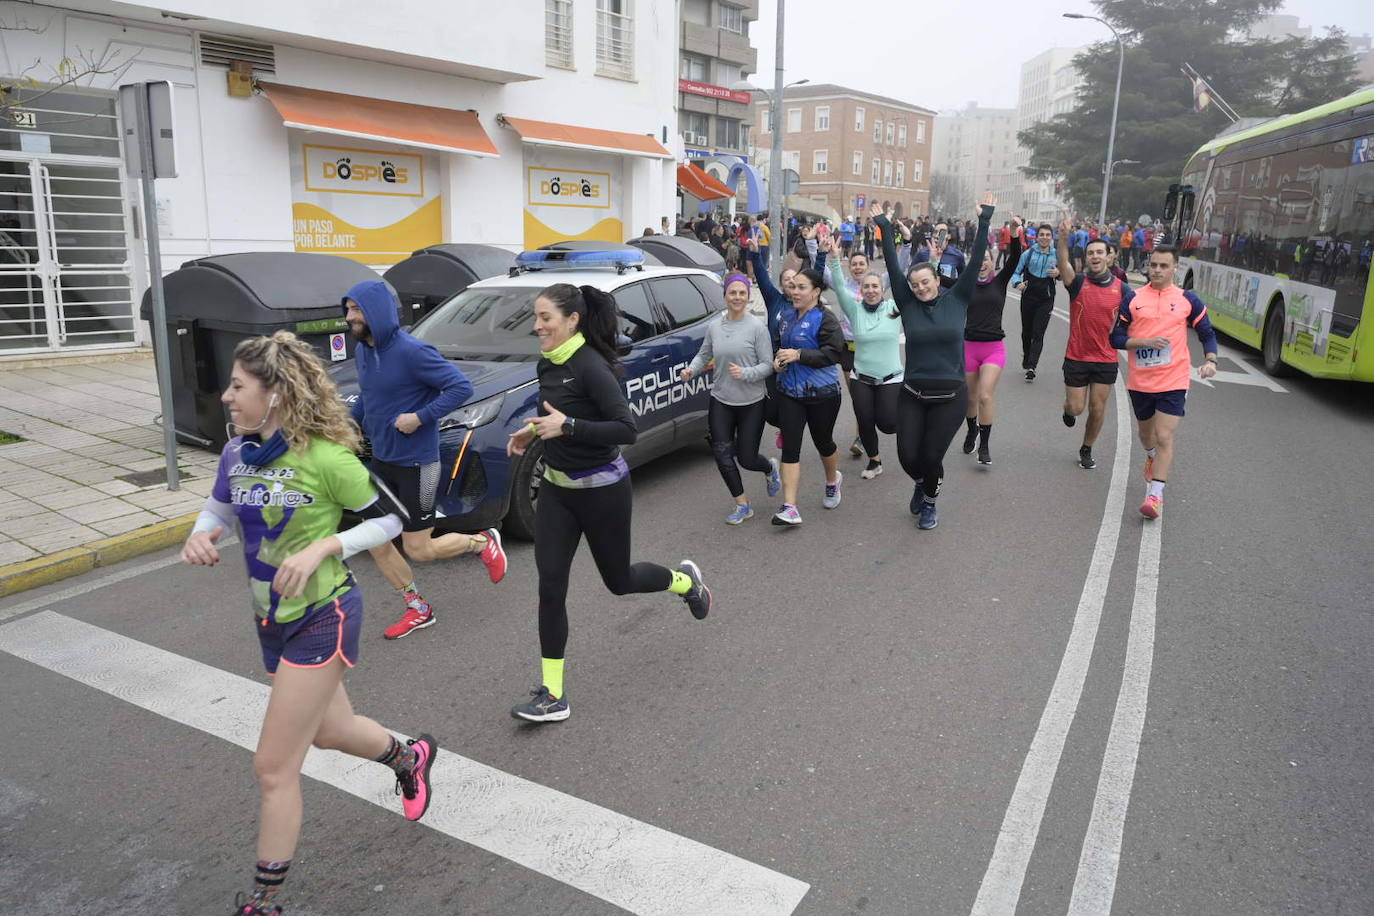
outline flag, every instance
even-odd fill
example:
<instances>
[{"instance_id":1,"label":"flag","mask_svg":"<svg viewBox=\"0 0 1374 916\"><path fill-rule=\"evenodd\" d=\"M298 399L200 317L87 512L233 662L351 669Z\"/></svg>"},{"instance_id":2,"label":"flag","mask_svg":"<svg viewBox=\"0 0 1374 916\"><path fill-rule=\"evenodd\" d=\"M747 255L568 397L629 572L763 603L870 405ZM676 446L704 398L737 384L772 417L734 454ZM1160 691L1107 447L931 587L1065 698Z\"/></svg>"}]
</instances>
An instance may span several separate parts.
<instances>
[{"instance_id":1,"label":"flag","mask_svg":"<svg viewBox=\"0 0 1374 916\"><path fill-rule=\"evenodd\" d=\"M1193 102L1195 112L1202 112L1212 101L1212 88L1201 76L1185 70L1184 74L1189 78L1193 86Z\"/></svg>"}]
</instances>

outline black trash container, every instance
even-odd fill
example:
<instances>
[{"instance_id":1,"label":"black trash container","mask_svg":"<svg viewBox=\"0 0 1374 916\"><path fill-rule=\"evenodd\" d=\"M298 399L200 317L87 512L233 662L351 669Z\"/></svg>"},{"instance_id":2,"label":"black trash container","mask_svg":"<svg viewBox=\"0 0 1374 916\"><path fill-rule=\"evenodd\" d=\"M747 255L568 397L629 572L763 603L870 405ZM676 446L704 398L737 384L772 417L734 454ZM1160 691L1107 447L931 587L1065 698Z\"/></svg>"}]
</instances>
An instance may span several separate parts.
<instances>
[{"instance_id":1,"label":"black trash container","mask_svg":"<svg viewBox=\"0 0 1374 916\"><path fill-rule=\"evenodd\" d=\"M627 244L645 252L646 258L653 257L666 266L703 269L723 277L727 266L723 257L713 248L697 240L665 235L654 235L631 239Z\"/></svg>"},{"instance_id":2,"label":"black trash container","mask_svg":"<svg viewBox=\"0 0 1374 916\"><path fill-rule=\"evenodd\" d=\"M375 271L349 259L327 254L284 252L251 252L216 256L186 262L163 279L169 342L175 428L179 439L195 445L221 447L226 440L226 414L219 399L229 380L235 347L241 340L286 328L308 342L325 364L352 357L352 344L341 308L341 298L356 282L379 279ZM150 292L144 292L140 316L151 323L153 318Z\"/></svg>"},{"instance_id":3,"label":"black trash container","mask_svg":"<svg viewBox=\"0 0 1374 916\"><path fill-rule=\"evenodd\" d=\"M507 250L495 246L476 244L439 244L416 251L408 258L392 266L383 276L397 292L402 304L402 326L413 325L444 301L479 280L506 275L515 264L515 256Z\"/></svg>"}]
</instances>

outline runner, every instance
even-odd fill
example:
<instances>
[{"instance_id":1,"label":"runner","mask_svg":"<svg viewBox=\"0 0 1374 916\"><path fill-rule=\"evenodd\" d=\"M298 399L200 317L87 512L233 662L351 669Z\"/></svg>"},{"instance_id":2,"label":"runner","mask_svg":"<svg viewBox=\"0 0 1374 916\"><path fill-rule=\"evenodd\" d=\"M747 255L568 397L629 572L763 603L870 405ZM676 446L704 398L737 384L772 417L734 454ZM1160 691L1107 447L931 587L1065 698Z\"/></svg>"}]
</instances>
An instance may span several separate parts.
<instances>
[{"instance_id":1,"label":"runner","mask_svg":"<svg viewBox=\"0 0 1374 916\"><path fill-rule=\"evenodd\" d=\"M953 286L942 291L934 265L920 262L904 278L896 269L895 258L885 231L884 254L889 270L893 297L901 313L906 340L906 360L903 390L899 395L898 422L898 451L900 463L916 485L910 505L911 512L919 517L918 528L932 530L939 523L936 502L943 476L943 458L968 407L968 390L964 371L963 332L978 273L965 270ZM989 226L996 200L990 192L983 196L971 260L981 265L986 252ZM888 220L876 205L870 210L880 227Z\"/></svg>"},{"instance_id":2,"label":"runner","mask_svg":"<svg viewBox=\"0 0 1374 916\"><path fill-rule=\"evenodd\" d=\"M380 497L356 455L360 438L335 388L310 346L285 330L268 337L249 338L236 345L229 387L222 396L236 433L223 448L214 486L180 554L184 564L214 566L221 560L216 544L227 530L236 526L244 549L255 629L268 675L275 675L253 762L260 793L256 870L251 891L236 900L234 913L243 916L274 916L281 913L280 894L297 845L302 819L300 768L310 745L380 762L394 771L405 817L418 821L428 808L431 788L428 775L439 745L428 733L403 745L377 722L354 713L342 681L344 671L357 663L363 612L362 594L344 560L399 535L403 523L389 494ZM364 519L347 531L336 533L344 508Z\"/></svg>"},{"instance_id":3,"label":"runner","mask_svg":"<svg viewBox=\"0 0 1374 916\"><path fill-rule=\"evenodd\" d=\"M962 451L971 454L977 445L979 464L991 465L990 444L991 428L995 418L995 391L1006 362L1005 333L1002 326L1002 319L1009 283L1020 256L1020 218L1013 218L1010 224L1007 256L1001 269L995 274L991 247L985 253L977 284L968 307L964 337L964 365L969 394L966 418L967 430Z\"/></svg>"},{"instance_id":4,"label":"runner","mask_svg":"<svg viewBox=\"0 0 1374 916\"><path fill-rule=\"evenodd\" d=\"M930 263L938 268L940 285L945 288L951 287L968 263L964 252L952 242L947 222L942 220L934 228L932 235L928 238L925 245L916 251L913 257L913 264ZM909 276L909 269L898 275Z\"/></svg>"},{"instance_id":5,"label":"runner","mask_svg":"<svg viewBox=\"0 0 1374 916\"><path fill-rule=\"evenodd\" d=\"M1128 390L1138 423L1140 440L1147 456L1143 471L1148 490L1139 512L1148 519L1161 517L1163 492L1173 462L1176 432L1184 414L1191 367L1185 329L1192 326L1202 344L1205 359L1198 371L1200 378L1207 379L1216 374L1217 340L1201 300L1191 291L1184 291L1174 284L1178 250L1171 246L1157 245L1148 262L1149 284L1136 290L1134 298L1121 304L1111 335L1112 346L1128 351Z\"/></svg>"},{"instance_id":6,"label":"runner","mask_svg":"<svg viewBox=\"0 0 1374 916\"><path fill-rule=\"evenodd\" d=\"M845 342L845 349L841 355L840 368L846 391L852 396L851 380L854 367L856 345L851 320L848 314L842 310L837 316ZM843 279L843 284L850 294L851 299L858 299L863 278L869 273L869 259L861 253L856 253L848 258L849 276ZM856 459L864 455L864 445L860 436L856 436L850 446L850 455ZM819 270L824 275L824 267L820 265Z\"/></svg>"},{"instance_id":7,"label":"runner","mask_svg":"<svg viewBox=\"0 0 1374 916\"><path fill-rule=\"evenodd\" d=\"M1043 345L1043 340L1053 309L1055 295L1054 280L1058 275L1052 228L1048 223L1042 223L1036 231L1034 245L1022 253L1011 284L1022 292L1020 309L1022 321L1021 336L1023 358L1022 365L1027 383L1034 381Z\"/></svg>"},{"instance_id":8,"label":"runner","mask_svg":"<svg viewBox=\"0 0 1374 916\"><path fill-rule=\"evenodd\" d=\"M656 564L630 562L632 490L628 466L618 447L634 443L638 431L618 378L616 307L611 295L597 288L560 283L544 288L534 301L534 331L539 341L539 411L508 440L508 454L522 456L537 438L542 444L545 469L536 504L535 557L539 580L539 629L542 681L527 701L511 708L513 718L542 723L568 719L569 707L564 687L565 652L569 628L566 603L572 560L584 535L606 587L615 595L669 591L682 597L695 618L705 619L714 599L696 564L684 559L674 571Z\"/></svg>"},{"instance_id":9,"label":"runner","mask_svg":"<svg viewBox=\"0 0 1374 916\"><path fill-rule=\"evenodd\" d=\"M850 373L849 390L863 451L868 455L868 464L860 476L869 480L882 473L883 467L879 449L878 431L891 435L896 429L897 398L902 378L902 367L899 345L901 330L900 315L891 299L884 299L883 278L874 272L864 276L859 287L862 305L856 302L842 271L838 257L829 259L832 286L841 307L854 331L854 366ZM856 258L850 260L851 273Z\"/></svg>"},{"instance_id":10,"label":"runner","mask_svg":"<svg viewBox=\"0 0 1374 916\"><path fill-rule=\"evenodd\" d=\"M473 390L470 381L434 348L399 329L399 298L383 279L356 283L342 300L346 321L358 342L354 352L360 393L352 405L352 415L372 445L371 471L400 500L408 514L401 537L406 554L416 562L429 562L468 553L480 555L494 584L504 579L507 561L498 532L493 527L477 535L450 533L434 538L436 493L440 474L438 423L470 397ZM418 591L410 565L389 539L371 550L372 559L406 603L402 618L383 631L386 639L398 639L437 623L434 610Z\"/></svg>"},{"instance_id":11,"label":"runner","mask_svg":"<svg viewBox=\"0 0 1374 916\"><path fill-rule=\"evenodd\" d=\"M1131 302L1134 293L1128 285L1112 273L1108 266L1108 243L1101 239L1089 242L1085 251L1087 274L1078 273L1072 265L1064 240L1070 220L1066 217L1062 223L1057 249L1060 278L1068 291L1070 327L1063 369L1065 392L1062 422L1071 428L1087 406L1088 415L1079 452L1078 466L1088 470L1097 467L1092 450L1105 418L1106 405L1118 375L1118 353L1109 340L1120 310Z\"/></svg>"},{"instance_id":12,"label":"runner","mask_svg":"<svg viewBox=\"0 0 1374 916\"><path fill-rule=\"evenodd\" d=\"M768 497L776 497L781 487L777 460L760 457L759 445L765 420L766 378L772 374L773 349L766 324L748 312L752 291L746 276L735 273L725 279L724 294L728 310L709 321L702 346L690 365L679 373L683 382L702 372L712 362L715 367L708 410L709 435L718 468L737 507L725 518L726 524L737 525L753 516L738 468L765 473Z\"/></svg>"}]
</instances>

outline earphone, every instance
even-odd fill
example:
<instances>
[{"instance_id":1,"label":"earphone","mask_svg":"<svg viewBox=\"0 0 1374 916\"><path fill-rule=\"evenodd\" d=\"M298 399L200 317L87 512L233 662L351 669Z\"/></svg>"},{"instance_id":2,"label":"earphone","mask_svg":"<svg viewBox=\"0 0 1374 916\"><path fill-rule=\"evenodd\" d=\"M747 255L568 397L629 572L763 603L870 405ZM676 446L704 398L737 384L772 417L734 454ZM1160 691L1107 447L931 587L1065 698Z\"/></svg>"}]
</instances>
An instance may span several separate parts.
<instances>
[{"instance_id":1,"label":"earphone","mask_svg":"<svg viewBox=\"0 0 1374 916\"><path fill-rule=\"evenodd\" d=\"M273 393L270 397L267 411L261 421L257 424L251 427L237 427L232 423L226 423L226 438L232 438L236 427L239 434L250 433L262 428L268 421L270 417L272 409L277 405L279 396L277 393Z\"/></svg>"},{"instance_id":2,"label":"earphone","mask_svg":"<svg viewBox=\"0 0 1374 916\"><path fill-rule=\"evenodd\" d=\"M275 407L278 401L278 394L274 393L271 396L269 403L269 410L274 407Z\"/></svg>"}]
</instances>

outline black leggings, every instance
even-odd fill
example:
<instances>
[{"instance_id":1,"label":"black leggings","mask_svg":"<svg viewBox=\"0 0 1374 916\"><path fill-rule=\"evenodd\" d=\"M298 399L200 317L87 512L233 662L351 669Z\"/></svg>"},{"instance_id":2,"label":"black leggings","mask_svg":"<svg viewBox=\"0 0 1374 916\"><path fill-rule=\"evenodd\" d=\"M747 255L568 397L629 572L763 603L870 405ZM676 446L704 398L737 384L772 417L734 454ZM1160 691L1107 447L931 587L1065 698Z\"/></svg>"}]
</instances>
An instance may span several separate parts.
<instances>
[{"instance_id":1,"label":"black leggings","mask_svg":"<svg viewBox=\"0 0 1374 916\"><path fill-rule=\"evenodd\" d=\"M571 564L583 534L606 587L615 595L666 591L673 580L671 571L658 564L630 562L632 498L631 480L627 477L612 485L585 489L562 488L543 480L536 503L535 559L539 580L539 632L542 658L564 658L569 629L566 602Z\"/></svg>"},{"instance_id":2,"label":"black leggings","mask_svg":"<svg viewBox=\"0 0 1374 916\"><path fill-rule=\"evenodd\" d=\"M1055 296L1053 281L1032 277L1028 279L1027 288L1023 291L1021 301L1023 369L1036 369L1042 350L1044 337L1052 314Z\"/></svg>"},{"instance_id":3,"label":"black leggings","mask_svg":"<svg viewBox=\"0 0 1374 916\"><path fill-rule=\"evenodd\" d=\"M822 458L835 454L837 448L833 438L833 431L841 406L841 399L839 395L817 399L798 400L779 391L777 398L778 403L779 423L783 436L782 463L799 463L803 430L809 427L813 443Z\"/></svg>"},{"instance_id":4,"label":"black leggings","mask_svg":"<svg viewBox=\"0 0 1374 916\"><path fill-rule=\"evenodd\" d=\"M725 404L712 397L708 407L708 424L709 436L719 471L732 497L739 497L744 491L739 468L764 473L772 471L772 464L758 453L764 421L765 403L763 399L749 405L735 406Z\"/></svg>"},{"instance_id":5,"label":"black leggings","mask_svg":"<svg viewBox=\"0 0 1374 916\"><path fill-rule=\"evenodd\" d=\"M958 429L963 425L968 403L967 384L961 384L950 399L938 401L922 401L903 386L899 396L897 426L898 457L904 470L913 480L921 482L925 494L932 499L937 496L944 472L943 458Z\"/></svg>"},{"instance_id":6,"label":"black leggings","mask_svg":"<svg viewBox=\"0 0 1374 916\"><path fill-rule=\"evenodd\" d=\"M891 434L896 432L898 395L902 387L900 383L875 385L856 379L851 379L850 393L860 439L867 454L871 458L879 454L878 433Z\"/></svg>"}]
</instances>

